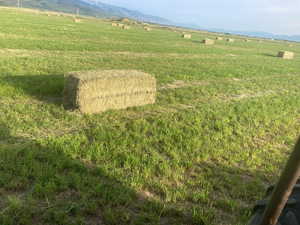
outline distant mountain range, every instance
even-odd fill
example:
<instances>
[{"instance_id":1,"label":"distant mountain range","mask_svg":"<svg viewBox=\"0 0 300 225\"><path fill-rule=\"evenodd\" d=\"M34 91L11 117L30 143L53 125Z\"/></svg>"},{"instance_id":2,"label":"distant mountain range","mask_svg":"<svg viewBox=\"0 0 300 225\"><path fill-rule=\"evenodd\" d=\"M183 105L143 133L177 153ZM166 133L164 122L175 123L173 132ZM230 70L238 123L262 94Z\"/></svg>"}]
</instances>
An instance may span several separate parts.
<instances>
[{"instance_id":1,"label":"distant mountain range","mask_svg":"<svg viewBox=\"0 0 300 225\"><path fill-rule=\"evenodd\" d=\"M22 7L27 8L32 8L44 10L55 11L70 13L76 14L78 8L81 15L92 16L102 18L110 18L114 17L119 18L124 18L124 17L133 19L141 21L145 21L153 23L170 24L171 22L163 18L155 16L147 15L137 11L131 10L124 8L103 3L97 0L20 0ZM0 6L7 6L16 7L18 0L0 0Z\"/></svg>"},{"instance_id":2,"label":"distant mountain range","mask_svg":"<svg viewBox=\"0 0 300 225\"><path fill-rule=\"evenodd\" d=\"M209 29L210 31L217 32L228 33L240 35L244 36L255 37L265 38L277 40L284 40L300 42L300 35L279 35L266 32L248 31L233 31L221 29Z\"/></svg>"},{"instance_id":3,"label":"distant mountain range","mask_svg":"<svg viewBox=\"0 0 300 225\"><path fill-rule=\"evenodd\" d=\"M144 14L138 11L128 9L104 3L98 0L20 0L22 7L29 8L34 8L43 10L56 11L62 12L71 13L75 14L78 8L81 15L92 16L102 18L130 18L136 20L166 25L175 26L200 30L204 30L221 33L225 33L236 34L246 36L267 38L274 39L294 41L300 41L300 35L277 35L269 33L263 32L237 31L233 31L221 29L216 29L204 28L197 25L185 24L176 23L161 17L149 15ZM16 7L18 0L0 0L0 6L11 6Z\"/></svg>"},{"instance_id":4,"label":"distant mountain range","mask_svg":"<svg viewBox=\"0 0 300 225\"><path fill-rule=\"evenodd\" d=\"M85 3L93 7L99 11L105 12L106 13L110 15L109 17L114 17L129 18L134 19L140 21L145 21L153 23L165 24L169 24L172 22L162 17L161 17L144 14L138 11L126 9L126 8L116 6L100 2L101 1L95 0L77 0Z\"/></svg>"}]
</instances>

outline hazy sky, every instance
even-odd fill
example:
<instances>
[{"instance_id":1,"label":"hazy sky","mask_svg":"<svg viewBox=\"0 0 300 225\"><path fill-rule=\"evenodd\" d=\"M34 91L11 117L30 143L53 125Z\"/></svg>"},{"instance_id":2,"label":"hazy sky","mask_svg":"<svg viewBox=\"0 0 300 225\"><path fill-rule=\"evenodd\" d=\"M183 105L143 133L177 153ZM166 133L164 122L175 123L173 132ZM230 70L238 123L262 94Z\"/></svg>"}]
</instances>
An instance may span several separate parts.
<instances>
[{"instance_id":1,"label":"hazy sky","mask_svg":"<svg viewBox=\"0 0 300 225\"><path fill-rule=\"evenodd\" d=\"M171 20L175 22L179 22L196 24L204 28L221 28L229 30L262 31L271 32L277 34L300 34L300 0L100 0L101 2L108 3L133 9L138 10L144 13L160 16Z\"/></svg>"}]
</instances>

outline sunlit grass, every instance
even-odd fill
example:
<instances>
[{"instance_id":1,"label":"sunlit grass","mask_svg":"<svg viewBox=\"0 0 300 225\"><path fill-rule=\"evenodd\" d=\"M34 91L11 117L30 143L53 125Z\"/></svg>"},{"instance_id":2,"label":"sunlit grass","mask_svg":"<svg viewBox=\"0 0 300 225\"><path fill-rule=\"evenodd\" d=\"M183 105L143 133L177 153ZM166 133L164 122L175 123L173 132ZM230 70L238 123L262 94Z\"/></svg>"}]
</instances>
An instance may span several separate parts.
<instances>
[{"instance_id":1,"label":"sunlit grass","mask_svg":"<svg viewBox=\"0 0 300 225\"><path fill-rule=\"evenodd\" d=\"M127 31L111 26L109 22L89 18L83 19L81 23L74 23L71 17L50 16L0 8L0 203L0 224L184 224L188 225L197 224L215 225L246 224L253 203L263 194L265 187L275 181L299 132L300 95L299 90L300 76L300 43L289 48L288 43L267 41L260 43L256 40L244 42L237 37L233 44L218 40L214 46L203 46L200 42L205 37L213 38L214 34L194 32L191 40L182 39L180 34L169 30L155 28L150 32L144 31L143 27L136 26ZM97 115L82 115L76 112L65 111L62 106L63 74L70 71L92 69L136 69L150 73L158 79L157 103L149 106L107 112ZM293 50L296 54L295 60L285 60L275 57L278 50Z\"/></svg>"}]
</instances>

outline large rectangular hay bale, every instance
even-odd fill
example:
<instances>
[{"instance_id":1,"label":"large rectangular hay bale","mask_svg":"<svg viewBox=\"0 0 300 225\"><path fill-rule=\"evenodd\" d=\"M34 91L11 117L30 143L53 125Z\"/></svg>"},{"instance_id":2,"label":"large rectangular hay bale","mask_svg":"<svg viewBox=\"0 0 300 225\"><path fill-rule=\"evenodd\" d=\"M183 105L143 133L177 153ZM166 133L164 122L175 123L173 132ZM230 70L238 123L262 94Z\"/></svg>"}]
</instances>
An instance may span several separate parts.
<instances>
[{"instance_id":1,"label":"large rectangular hay bale","mask_svg":"<svg viewBox=\"0 0 300 225\"><path fill-rule=\"evenodd\" d=\"M191 39L192 35L190 34L183 34L182 37L186 39Z\"/></svg>"},{"instance_id":2,"label":"large rectangular hay bale","mask_svg":"<svg viewBox=\"0 0 300 225\"><path fill-rule=\"evenodd\" d=\"M76 23L80 23L81 21L81 19L77 18L73 18L73 21Z\"/></svg>"},{"instance_id":3,"label":"large rectangular hay bale","mask_svg":"<svg viewBox=\"0 0 300 225\"><path fill-rule=\"evenodd\" d=\"M208 39L204 39L202 42L203 44L208 45L213 45L215 43L214 40Z\"/></svg>"},{"instance_id":4,"label":"large rectangular hay bale","mask_svg":"<svg viewBox=\"0 0 300 225\"><path fill-rule=\"evenodd\" d=\"M281 51L278 53L278 57L285 59L293 59L294 57L294 53L293 52L285 51Z\"/></svg>"},{"instance_id":5,"label":"large rectangular hay bale","mask_svg":"<svg viewBox=\"0 0 300 225\"><path fill-rule=\"evenodd\" d=\"M130 28L130 26L124 25L122 28L125 30L129 30Z\"/></svg>"},{"instance_id":6,"label":"large rectangular hay bale","mask_svg":"<svg viewBox=\"0 0 300 225\"><path fill-rule=\"evenodd\" d=\"M78 109L83 113L97 113L112 109L123 109L129 107L146 105L155 103L156 89L156 81L154 77L146 73L133 70L101 70L97 71L93 71L71 72L65 76L64 98L63 102L66 109Z\"/></svg>"}]
</instances>

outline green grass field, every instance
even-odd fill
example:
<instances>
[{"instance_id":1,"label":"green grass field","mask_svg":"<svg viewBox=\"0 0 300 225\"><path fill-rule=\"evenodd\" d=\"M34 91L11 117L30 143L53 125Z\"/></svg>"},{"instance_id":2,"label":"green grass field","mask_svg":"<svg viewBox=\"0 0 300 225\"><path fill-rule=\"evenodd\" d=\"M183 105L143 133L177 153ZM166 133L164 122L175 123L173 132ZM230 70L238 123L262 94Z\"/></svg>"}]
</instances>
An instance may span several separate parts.
<instances>
[{"instance_id":1,"label":"green grass field","mask_svg":"<svg viewBox=\"0 0 300 225\"><path fill-rule=\"evenodd\" d=\"M179 32L157 28L148 33L137 25L126 31L111 26L110 22L88 18L83 19L81 23L74 23L71 17L66 17L0 8L0 225L79 225L116 224L157 225L243 225L248 219L253 205L264 193L266 187L277 180L300 130L300 44L265 40L261 43L254 39L250 42L244 42L241 37L235 37L235 43L217 41L215 45L205 46L199 42L204 38L213 38L215 34L195 31L191 40L182 39ZM65 111L62 106L63 75L70 71L93 69L135 69L149 73L157 78L158 85L157 104L117 111L111 111L96 115L83 115L77 112ZM296 52L295 60L284 60L276 57L279 50L288 50Z\"/></svg>"}]
</instances>

